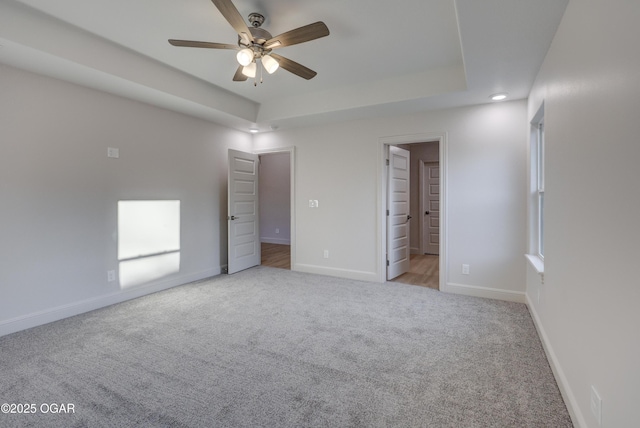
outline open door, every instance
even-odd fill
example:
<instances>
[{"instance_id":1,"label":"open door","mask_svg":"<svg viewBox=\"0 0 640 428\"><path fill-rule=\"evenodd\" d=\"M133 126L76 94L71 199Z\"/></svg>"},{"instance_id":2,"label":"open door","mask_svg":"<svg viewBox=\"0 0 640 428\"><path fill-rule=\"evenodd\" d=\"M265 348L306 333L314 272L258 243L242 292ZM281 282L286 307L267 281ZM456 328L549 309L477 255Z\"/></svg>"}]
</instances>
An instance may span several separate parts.
<instances>
[{"instance_id":1,"label":"open door","mask_svg":"<svg viewBox=\"0 0 640 428\"><path fill-rule=\"evenodd\" d=\"M258 196L259 160L258 155L229 149L228 162L229 167L228 180L228 273L232 274L251 267L259 265L261 260L259 232L259 211Z\"/></svg>"},{"instance_id":2,"label":"open door","mask_svg":"<svg viewBox=\"0 0 640 428\"><path fill-rule=\"evenodd\" d=\"M389 146L387 197L387 280L390 280L404 273L409 271L410 258L409 229L411 216L409 214L409 182L410 152L395 146Z\"/></svg>"}]
</instances>

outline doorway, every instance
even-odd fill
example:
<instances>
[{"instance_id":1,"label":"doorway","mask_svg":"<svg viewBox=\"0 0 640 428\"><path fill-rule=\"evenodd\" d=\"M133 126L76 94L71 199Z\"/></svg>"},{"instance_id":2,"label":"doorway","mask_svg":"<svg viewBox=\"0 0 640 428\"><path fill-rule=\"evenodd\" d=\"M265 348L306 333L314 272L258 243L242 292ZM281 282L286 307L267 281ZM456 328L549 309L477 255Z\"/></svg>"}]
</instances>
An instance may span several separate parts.
<instances>
[{"instance_id":1,"label":"doorway","mask_svg":"<svg viewBox=\"0 0 640 428\"><path fill-rule=\"evenodd\" d=\"M261 265L277 268L291 270L293 263L293 208L293 148L284 150L264 151L259 152L260 166L260 181L259 194L260 216L259 224L261 252Z\"/></svg>"},{"instance_id":2,"label":"doorway","mask_svg":"<svg viewBox=\"0 0 640 428\"><path fill-rule=\"evenodd\" d=\"M386 279L387 244L388 234L386 222L386 213L388 202L388 172L386 166L386 157L390 146L397 146L410 152L410 210L411 218L409 231L411 251L409 269L392 281L422 286L442 290L446 289L446 223L445 184L446 156L446 132L438 134L423 134L393 137L380 138L382 156L379 185L379 194L381 209L384 215L380 224L380 251L382 260L380 277Z\"/></svg>"},{"instance_id":3,"label":"doorway","mask_svg":"<svg viewBox=\"0 0 640 428\"><path fill-rule=\"evenodd\" d=\"M409 186L411 223L410 228L410 257L407 272L397 277L392 281L409 284L423 286L438 290L439 286L439 210L440 199L439 172L439 141L426 142L398 145L398 147L407 150L410 156L410 175Z\"/></svg>"}]
</instances>

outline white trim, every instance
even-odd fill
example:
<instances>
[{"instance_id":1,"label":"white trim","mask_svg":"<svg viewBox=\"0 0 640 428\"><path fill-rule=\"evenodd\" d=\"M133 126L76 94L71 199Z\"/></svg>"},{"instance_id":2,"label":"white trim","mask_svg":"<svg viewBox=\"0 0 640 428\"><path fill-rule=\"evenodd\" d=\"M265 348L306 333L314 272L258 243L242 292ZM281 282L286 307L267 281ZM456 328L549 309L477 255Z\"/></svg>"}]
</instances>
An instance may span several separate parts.
<instances>
[{"instance_id":1,"label":"white trim","mask_svg":"<svg viewBox=\"0 0 640 428\"><path fill-rule=\"evenodd\" d=\"M539 123L544 120L544 102L542 102L530 123L529 134L529 142L527 156L527 187L528 191L527 196L527 248L528 254L537 254L539 257L541 239L540 228L541 214L539 210L540 204L540 190L538 172L538 168L540 161L538 147L540 145L539 136Z\"/></svg>"},{"instance_id":2,"label":"white trim","mask_svg":"<svg viewBox=\"0 0 640 428\"><path fill-rule=\"evenodd\" d=\"M290 245L291 241L288 239L277 238L265 237L261 237L260 240L261 243L277 244L282 245Z\"/></svg>"},{"instance_id":3,"label":"white trim","mask_svg":"<svg viewBox=\"0 0 640 428\"><path fill-rule=\"evenodd\" d=\"M334 268L323 266L304 264L297 264L293 270L308 273L344 278L363 281L376 282L378 275L376 272L372 272L344 269Z\"/></svg>"},{"instance_id":4,"label":"white trim","mask_svg":"<svg viewBox=\"0 0 640 428\"><path fill-rule=\"evenodd\" d=\"M259 155L263 154L280 153L287 152L290 156L290 240L287 244L291 246L290 251L290 264L293 270L295 270L296 262L295 264L296 256L296 213L295 209L296 205L295 198L296 193L295 184L295 146L291 146L287 147L279 148L257 149L252 152Z\"/></svg>"},{"instance_id":5,"label":"white trim","mask_svg":"<svg viewBox=\"0 0 640 428\"><path fill-rule=\"evenodd\" d=\"M440 189L440 227L439 286L442 291L447 280L447 273L446 269L448 258L447 211L448 155L448 137L446 132L436 132L407 135L380 137L378 143L377 194L378 192L377 209L377 246L378 252L377 282L386 282L386 204L387 194L386 177L387 173L386 162L388 150L387 146L391 145L420 143L432 141L439 141Z\"/></svg>"},{"instance_id":6,"label":"white trim","mask_svg":"<svg viewBox=\"0 0 640 428\"><path fill-rule=\"evenodd\" d=\"M529 296L527 294L526 302L542 344L544 350L564 401L572 421L576 428L585 428L588 426L578 404L574 394L546 333L542 325L541 321Z\"/></svg>"},{"instance_id":7,"label":"white trim","mask_svg":"<svg viewBox=\"0 0 640 428\"><path fill-rule=\"evenodd\" d=\"M544 261L537 255L529 254L525 254L525 257L536 271L539 274L544 274Z\"/></svg>"},{"instance_id":8,"label":"white trim","mask_svg":"<svg viewBox=\"0 0 640 428\"><path fill-rule=\"evenodd\" d=\"M465 285L466 284L448 283L441 291L455 294L500 300L521 303L525 303L526 298L525 292L518 292L509 290L505 290L486 287Z\"/></svg>"},{"instance_id":9,"label":"white trim","mask_svg":"<svg viewBox=\"0 0 640 428\"><path fill-rule=\"evenodd\" d=\"M9 334L56 321L112 305L185 284L221 274L222 267L217 267L161 281L146 285L139 286L84 300L39 311L0 322L0 337Z\"/></svg>"}]
</instances>

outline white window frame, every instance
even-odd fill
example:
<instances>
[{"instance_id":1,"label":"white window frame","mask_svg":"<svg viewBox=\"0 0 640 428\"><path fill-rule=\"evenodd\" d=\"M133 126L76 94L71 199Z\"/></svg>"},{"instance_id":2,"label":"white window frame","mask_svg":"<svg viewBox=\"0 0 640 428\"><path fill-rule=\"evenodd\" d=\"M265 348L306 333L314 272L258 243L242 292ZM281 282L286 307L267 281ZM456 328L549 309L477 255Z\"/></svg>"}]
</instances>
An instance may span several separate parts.
<instances>
[{"instance_id":1,"label":"white window frame","mask_svg":"<svg viewBox=\"0 0 640 428\"><path fill-rule=\"evenodd\" d=\"M529 175L530 179L529 184L529 220L528 224L529 232L529 241L527 258L531 264L539 274L544 275L544 215L545 171L545 136L544 105L542 105L531 122L530 153Z\"/></svg>"},{"instance_id":2,"label":"white window frame","mask_svg":"<svg viewBox=\"0 0 640 428\"><path fill-rule=\"evenodd\" d=\"M536 168L537 194L536 210L537 216L537 243L536 247L537 255L544 261L544 198L545 176L544 174L545 168L544 156L545 150L544 117L537 124L537 142L536 146L537 156Z\"/></svg>"}]
</instances>

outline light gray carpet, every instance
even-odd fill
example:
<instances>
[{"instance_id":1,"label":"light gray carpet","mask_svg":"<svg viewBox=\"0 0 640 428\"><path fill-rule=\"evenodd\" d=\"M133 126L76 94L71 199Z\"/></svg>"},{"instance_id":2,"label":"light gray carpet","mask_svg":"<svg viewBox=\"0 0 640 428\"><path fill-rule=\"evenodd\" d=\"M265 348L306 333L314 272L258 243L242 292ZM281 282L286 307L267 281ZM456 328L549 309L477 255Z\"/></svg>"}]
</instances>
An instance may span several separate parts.
<instances>
[{"instance_id":1,"label":"light gray carpet","mask_svg":"<svg viewBox=\"0 0 640 428\"><path fill-rule=\"evenodd\" d=\"M221 276L0 338L0 403L74 403L75 414L0 414L0 426L69 427L100 426L249 427L571 427L571 422L525 305L445 294L426 288L393 283L375 284L259 267L230 276Z\"/></svg>"}]
</instances>

